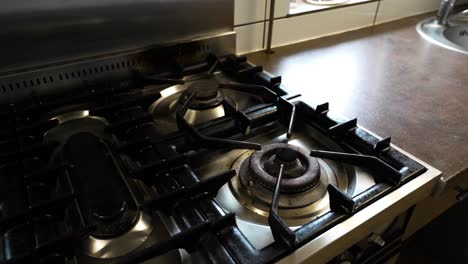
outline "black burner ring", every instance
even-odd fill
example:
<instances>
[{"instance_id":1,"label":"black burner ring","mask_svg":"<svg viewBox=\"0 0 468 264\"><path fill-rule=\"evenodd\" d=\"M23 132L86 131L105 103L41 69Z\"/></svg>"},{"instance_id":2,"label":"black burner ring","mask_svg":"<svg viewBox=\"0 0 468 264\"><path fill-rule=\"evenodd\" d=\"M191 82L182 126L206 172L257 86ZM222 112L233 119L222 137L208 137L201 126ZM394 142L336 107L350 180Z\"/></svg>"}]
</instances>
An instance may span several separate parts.
<instances>
[{"instance_id":1,"label":"black burner ring","mask_svg":"<svg viewBox=\"0 0 468 264\"><path fill-rule=\"evenodd\" d=\"M287 163L293 162L294 161L298 159L298 153L294 150L290 148L281 148L276 151L276 158L278 162Z\"/></svg>"},{"instance_id":2,"label":"black burner ring","mask_svg":"<svg viewBox=\"0 0 468 264\"><path fill-rule=\"evenodd\" d=\"M314 188L320 181L320 166L317 159L310 157L305 149L296 146L280 143L263 146L262 150L256 152L243 162L239 173L244 182L250 177L254 184L259 184L268 190L273 191L275 187L279 170L279 165L284 163L284 174L280 190L283 193L300 193ZM276 167L271 165L265 166L267 162L272 163L272 161L278 165ZM288 171L293 172L288 175ZM295 168L300 165L299 169Z\"/></svg>"}]
</instances>

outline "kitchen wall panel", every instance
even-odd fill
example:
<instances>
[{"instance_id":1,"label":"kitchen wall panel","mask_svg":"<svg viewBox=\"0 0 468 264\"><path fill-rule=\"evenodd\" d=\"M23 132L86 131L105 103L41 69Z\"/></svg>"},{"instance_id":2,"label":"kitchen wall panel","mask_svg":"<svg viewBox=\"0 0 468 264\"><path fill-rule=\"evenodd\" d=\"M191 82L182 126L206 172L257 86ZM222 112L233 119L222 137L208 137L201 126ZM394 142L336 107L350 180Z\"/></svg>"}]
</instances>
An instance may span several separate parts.
<instances>
[{"instance_id":1,"label":"kitchen wall panel","mask_svg":"<svg viewBox=\"0 0 468 264\"><path fill-rule=\"evenodd\" d=\"M376 23L381 23L419 14L435 10L439 7L441 0L382 0L380 6L377 17Z\"/></svg>"},{"instance_id":2,"label":"kitchen wall panel","mask_svg":"<svg viewBox=\"0 0 468 264\"><path fill-rule=\"evenodd\" d=\"M275 7L275 18L281 18L287 16L289 12L290 2L290 0L276 0ZM272 1L268 0L267 3L268 9L269 11L270 2ZM269 16L269 12L267 15L267 19Z\"/></svg>"},{"instance_id":3,"label":"kitchen wall panel","mask_svg":"<svg viewBox=\"0 0 468 264\"><path fill-rule=\"evenodd\" d=\"M235 30L237 34L237 38L236 45L238 54L242 54L255 51L261 50L264 48L265 22L259 22L261 23L256 23L243 26L235 27Z\"/></svg>"},{"instance_id":4,"label":"kitchen wall panel","mask_svg":"<svg viewBox=\"0 0 468 264\"><path fill-rule=\"evenodd\" d=\"M276 0L274 29L273 40L273 46L280 46L343 32L359 28L370 26L374 25L374 17L376 24L390 21L423 13L437 10L441 0L381 0L379 8L377 9L378 2L374 2L351 6L347 6L330 10L323 10L311 13L306 13L298 15L289 15L289 4L290 0ZM269 5L271 0L236 0L235 4L236 8L235 21L237 26L235 30L238 32L238 53L241 54L256 51L265 48L265 42L267 31L267 26L259 22L267 20L269 16ZM456 4L467 4L468 0L458 0ZM265 3L268 7L265 13Z\"/></svg>"},{"instance_id":5,"label":"kitchen wall panel","mask_svg":"<svg viewBox=\"0 0 468 264\"><path fill-rule=\"evenodd\" d=\"M282 19L276 20L274 24L273 39L273 46L280 46L303 41L324 36L338 33L364 27L371 26L373 22L377 5L376 1L371 3L365 4L347 7L348 8L335 9Z\"/></svg>"},{"instance_id":6,"label":"kitchen wall panel","mask_svg":"<svg viewBox=\"0 0 468 264\"><path fill-rule=\"evenodd\" d=\"M265 20L265 15L266 11L265 9L267 0L235 0L235 14L234 19L235 25L243 25L255 22L259 22Z\"/></svg>"}]
</instances>

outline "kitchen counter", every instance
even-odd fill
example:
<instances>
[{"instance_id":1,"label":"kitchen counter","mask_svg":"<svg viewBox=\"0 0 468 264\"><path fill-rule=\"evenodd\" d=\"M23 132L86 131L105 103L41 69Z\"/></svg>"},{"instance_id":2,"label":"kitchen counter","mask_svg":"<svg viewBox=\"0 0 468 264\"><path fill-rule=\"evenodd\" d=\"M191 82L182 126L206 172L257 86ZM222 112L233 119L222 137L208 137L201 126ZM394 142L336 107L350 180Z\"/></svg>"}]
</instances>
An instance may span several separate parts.
<instances>
[{"instance_id":1,"label":"kitchen counter","mask_svg":"<svg viewBox=\"0 0 468 264\"><path fill-rule=\"evenodd\" d=\"M468 177L468 56L439 47L426 41L415 30L416 23L433 14L426 14L359 30L274 49L275 53L271 56L261 52L249 54L247 59L258 65L263 65L265 70L283 77L283 83L288 89L302 94L306 99L315 104L329 102L331 110L350 118L357 117L359 124L383 137L391 136L393 143L442 171L447 182L455 178Z\"/></svg>"}]
</instances>

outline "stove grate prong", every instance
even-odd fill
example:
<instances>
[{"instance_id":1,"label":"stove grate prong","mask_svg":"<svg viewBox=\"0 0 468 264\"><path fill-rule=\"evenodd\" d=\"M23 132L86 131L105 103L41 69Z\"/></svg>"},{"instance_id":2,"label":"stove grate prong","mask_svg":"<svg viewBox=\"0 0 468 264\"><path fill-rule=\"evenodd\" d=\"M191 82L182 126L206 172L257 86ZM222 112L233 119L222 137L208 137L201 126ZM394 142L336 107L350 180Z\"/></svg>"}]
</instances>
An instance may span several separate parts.
<instances>
[{"instance_id":1,"label":"stove grate prong","mask_svg":"<svg viewBox=\"0 0 468 264\"><path fill-rule=\"evenodd\" d=\"M312 157L328 159L345 163L358 166L372 170L377 171L381 173L381 175L377 174L373 178L378 182L385 182L389 183L393 185L398 185L402 180L403 176L401 172L394 168L377 157L366 155L327 151L312 150L310 154Z\"/></svg>"},{"instance_id":2,"label":"stove grate prong","mask_svg":"<svg viewBox=\"0 0 468 264\"><path fill-rule=\"evenodd\" d=\"M115 122L110 125L106 126L106 131L113 133L127 129L127 128L151 121L153 117L150 114L146 113L142 115L141 116L129 119L127 119L117 122Z\"/></svg>"},{"instance_id":3,"label":"stove grate prong","mask_svg":"<svg viewBox=\"0 0 468 264\"><path fill-rule=\"evenodd\" d=\"M223 103L224 108L226 112L237 116L239 120L240 126L241 124L242 130L244 135L248 135L250 132L252 121L244 112L240 111L232 104L228 100L224 100Z\"/></svg>"},{"instance_id":4,"label":"stove grate prong","mask_svg":"<svg viewBox=\"0 0 468 264\"><path fill-rule=\"evenodd\" d=\"M225 83L221 83L218 88L224 89L228 89L237 91L247 93L258 96L267 100L267 103L274 103L278 102L278 95L274 92L265 86L260 85L242 84Z\"/></svg>"},{"instance_id":5,"label":"stove grate prong","mask_svg":"<svg viewBox=\"0 0 468 264\"><path fill-rule=\"evenodd\" d=\"M211 232L216 232L226 227L235 225L235 214L229 213L215 220L208 220L193 227L175 234L168 240L156 243L135 253L115 259L115 264L127 264L140 263L173 250L178 249L185 249L189 252L191 252L194 246L198 244L197 242L202 238L204 234Z\"/></svg>"},{"instance_id":6,"label":"stove grate prong","mask_svg":"<svg viewBox=\"0 0 468 264\"><path fill-rule=\"evenodd\" d=\"M260 144L234 140L209 137L201 134L192 126L190 126L189 129L190 132L194 137L199 145L205 148L220 149L243 149L260 150L261 146Z\"/></svg>"},{"instance_id":7,"label":"stove grate prong","mask_svg":"<svg viewBox=\"0 0 468 264\"><path fill-rule=\"evenodd\" d=\"M225 61L227 65L226 70L231 72L240 79L246 79L251 82L259 84L264 85L271 88L275 87L279 87L279 84L281 84L282 80L281 76L274 76L264 71L262 67L253 65L248 62L246 56L241 56L233 55L227 57L226 61Z\"/></svg>"},{"instance_id":8,"label":"stove grate prong","mask_svg":"<svg viewBox=\"0 0 468 264\"><path fill-rule=\"evenodd\" d=\"M247 142L228 139L223 139L205 136L198 132L198 130L187 122L184 117L187 110L190 102L194 96L196 92L192 92L178 110L176 114L176 118L179 129L187 131L191 137L195 140L195 143L204 148L227 149L245 149L260 150L262 146L259 144Z\"/></svg>"},{"instance_id":9,"label":"stove grate prong","mask_svg":"<svg viewBox=\"0 0 468 264\"><path fill-rule=\"evenodd\" d=\"M184 164L188 164L190 156L187 152L179 155L166 159L150 163L140 167L130 170L130 177L141 179L147 178L153 175L159 171L178 166L182 166Z\"/></svg>"},{"instance_id":10,"label":"stove grate prong","mask_svg":"<svg viewBox=\"0 0 468 264\"><path fill-rule=\"evenodd\" d=\"M351 197L350 197L345 193L334 185L333 184L329 184L327 188L329 194L330 206L331 210L341 212L343 212L347 214L352 214L355 210L356 206L355 203Z\"/></svg>"},{"instance_id":11,"label":"stove grate prong","mask_svg":"<svg viewBox=\"0 0 468 264\"><path fill-rule=\"evenodd\" d=\"M384 151L390 148L391 138L389 137L382 139L378 141L375 145L373 149L373 151L375 154L379 154Z\"/></svg>"},{"instance_id":12,"label":"stove grate prong","mask_svg":"<svg viewBox=\"0 0 468 264\"><path fill-rule=\"evenodd\" d=\"M184 199L192 199L201 195L206 194L210 197L214 197L217 193L219 189L236 175L236 170L230 170L199 182L193 184L189 186L184 186L178 189L163 194L159 197L155 199L149 200L144 201L142 207L147 208L154 210L163 210L169 212L168 208L176 206L177 201Z\"/></svg>"},{"instance_id":13,"label":"stove grate prong","mask_svg":"<svg viewBox=\"0 0 468 264\"><path fill-rule=\"evenodd\" d=\"M341 140L342 139L352 130L357 128L357 120L356 118L342 123L341 123L329 128L328 131L328 132L331 136Z\"/></svg>"},{"instance_id":14,"label":"stove grate prong","mask_svg":"<svg viewBox=\"0 0 468 264\"><path fill-rule=\"evenodd\" d=\"M316 114L320 116L320 115L324 115L328 113L329 111L329 103L327 102L328 103L324 103L316 106L315 111Z\"/></svg>"},{"instance_id":15,"label":"stove grate prong","mask_svg":"<svg viewBox=\"0 0 468 264\"><path fill-rule=\"evenodd\" d=\"M213 75L213 74L216 70L218 67L220 63L219 59L215 58L214 61L214 62L209 70L208 69L207 75L209 76Z\"/></svg>"},{"instance_id":16,"label":"stove grate prong","mask_svg":"<svg viewBox=\"0 0 468 264\"><path fill-rule=\"evenodd\" d=\"M295 232L290 229L284 222L278 214L278 206L280 193L280 189L283 175L284 168L284 164L281 164L280 167L275 187L272 197L272 202L269 213L268 220L274 239L279 242L282 243L288 247L293 247L297 242L296 236Z\"/></svg>"},{"instance_id":17,"label":"stove grate prong","mask_svg":"<svg viewBox=\"0 0 468 264\"><path fill-rule=\"evenodd\" d=\"M28 209L22 212L15 215L4 217L0 220L0 230L5 230L21 222L29 221L36 216L47 213L50 213L56 210L62 210L75 199L76 194L67 194L60 197L32 206Z\"/></svg>"},{"instance_id":18,"label":"stove grate prong","mask_svg":"<svg viewBox=\"0 0 468 264\"><path fill-rule=\"evenodd\" d=\"M142 94L132 95L124 101L119 101L110 103L103 106L95 107L89 111L89 115L105 115L114 113L115 111L123 109L140 105L148 105L160 98L161 94L158 92L147 92L149 93Z\"/></svg>"},{"instance_id":19,"label":"stove grate prong","mask_svg":"<svg viewBox=\"0 0 468 264\"><path fill-rule=\"evenodd\" d=\"M287 123L287 138L291 138L294 125L296 108L295 109L295 105L280 96L265 86L258 85L236 84L232 84L224 83L219 86L221 88L234 90L251 94L265 98L268 100L268 103L273 103L277 105L281 112L285 111L282 117L284 122Z\"/></svg>"},{"instance_id":20,"label":"stove grate prong","mask_svg":"<svg viewBox=\"0 0 468 264\"><path fill-rule=\"evenodd\" d=\"M67 253L68 251L72 251L75 246L81 241L86 238L91 234L95 227L86 227L76 231L71 231L61 235L49 241L42 243L34 248L32 252L15 257L2 262L0 264L23 264L34 263L37 259L45 257L55 253L56 254Z\"/></svg>"},{"instance_id":21,"label":"stove grate prong","mask_svg":"<svg viewBox=\"0 0 468 264\"><path fill-rule=\"evenodd\" d=\"M263 67L261 66L254 66L250 67L247 67L249 68L242 69L237 72L237 74L242 76L242 75L246 76L251 75L258 73L263 72Z\"/></svg>"},{"instance_id":22,"label":"stove grate prong","mask_svg":"<svg viewBox=\"0 0 468 264\"><path fill-rule=\"evenodd\" d=\"M292 136L292 134L294 127L295 118L296 110L296 106L292 103L281 97L279 97L278 106L280 109L280 113L285 113L281 116L286 124L287 122L287 137L289 140Z\"/></svg>"}]
</instances>

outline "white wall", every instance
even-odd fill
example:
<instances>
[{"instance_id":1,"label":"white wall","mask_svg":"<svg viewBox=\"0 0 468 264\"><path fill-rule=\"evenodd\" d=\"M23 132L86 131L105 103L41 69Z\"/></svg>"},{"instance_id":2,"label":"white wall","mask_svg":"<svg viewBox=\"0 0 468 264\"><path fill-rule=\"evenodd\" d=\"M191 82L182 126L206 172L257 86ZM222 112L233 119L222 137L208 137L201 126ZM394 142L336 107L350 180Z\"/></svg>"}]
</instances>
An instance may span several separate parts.
<instances>
[{"instance_id":1,"label":"white wall","mask_svg":"<svg viewBox=\"0 0 468 264\"><path fill-rule=\"evenodd\" d=\"M395 20L428 12L436 10L440 7L441 0L381 0L380 8L377 14L376 24L383 23L390 21ZM458 0L456 4L464 4L468 3L468 0Z\"/></svg>"},{"instance_id":2,"label":"white wall","mask_svg":"<svg viewBox=\"0 0 468 264\"><path fill-rule=\"evenodd\" d=\"M347 8L327 10L325 11L276 20L273 29L273 46L281 46L333 34L370 26L373 24L377 2L372 2L366 4L351 6Z\"/></svg>"},{"instance_id":3,"label":"white wall","mask_svg":"<svg viewBox=\"0 0 468 264\"><path fill-rule=\"evenodd\" d=\"M290 44L347 31L359 28L371 26L376 18L375 24L382 23L436 10L439 6L441 0L380 0L380 6L377 14L377 2L373 2L350 6L329 10L324 10L313 13L303 14L296 16L288 16L289 8L289 0L276 0L274 29L273 36L273 47ZM269 8L270 0L235 0L235 30L237 33L237 53L242 54L264 49L266 44L266 36L268 29L267 20L269 16ZM464 3L468 3L468 0L458 0L458 4Z\"/></svg>"},{"instance_id":4,"label":"white wall","mask_svg":"<svg viewBox=\"0 0 468 264\"><path fill-rule=\"evenodd\" d=\"M441 0L381 0L379 11L378 11L376 23L381 23L415 15L435 10L440 6Z\"/></svg>"},{"instance_id":5,"label":"white wall","mask_svg":"<svg viewBox=\"0 0 468 264\"><path fill-rule=\"evenodd\" d=\"M265 20L265 12L266 4L267 0L235 0L235 12L234 21L236 26Z\"/></svg>"},{"instance_id":6,"label":"white wall","mask_svg":"<svg viewBox=\"0 0 468 264\"><path fill-rule=\"evenodd\" d=\"M267 24L266 20L269 18L270 12L270 0L235 0L235 30L237 33L237 52L240 54L260 50L265 48L267 29ZM276 0L275 11L275 18L279 18L286 17L289 11L289 0Z\"/></svg>"}]
</instances>

